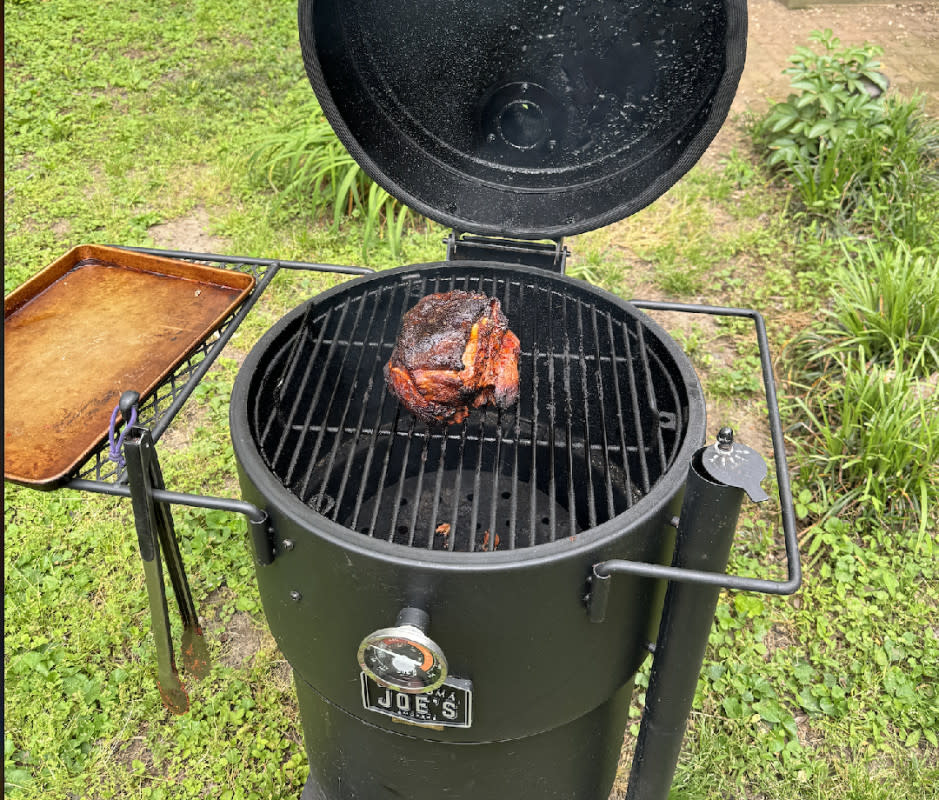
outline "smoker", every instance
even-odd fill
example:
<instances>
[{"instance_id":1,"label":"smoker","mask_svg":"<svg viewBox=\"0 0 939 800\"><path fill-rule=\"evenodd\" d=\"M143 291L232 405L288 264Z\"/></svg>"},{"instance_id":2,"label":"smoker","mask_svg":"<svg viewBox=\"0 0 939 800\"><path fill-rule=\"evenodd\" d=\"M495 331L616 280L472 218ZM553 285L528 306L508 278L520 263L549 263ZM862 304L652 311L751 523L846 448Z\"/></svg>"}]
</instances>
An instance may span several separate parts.
<instances>
[{"instance_id":1,"label":"smoker","mask_svg":"<svg viewBox=\"0 0 939 800\"><path fill-rule=\"evenodd\" d=\"M133 258L138 269L172 272L189 263L202 279L222 282L232 303L210 312L196 359L188 349L147 385L128 385L106 428L105 456L82 443L71 463L35 478L6 474L22 482L101 492L131 498L151 604L161 693L171 709L188 707L172 653L161 562L163 557L183 616L183 666L204 675L208 658L171 523L173 503L244 513L265 613L274 637L294 671L310 773L301 800L554 798L600 800L610 795L636 672L651 653L651 673L628 789L631 800L664 800L669 792L720 588L786 594L801 581L792 504L765 329L759 313L745 310L623 300L565 275L567 236L600 227L636 212L667 190L702 155L726 116L743 66L746 31L745 1L490 3L397 4L370 0L300 0L299 29L304 63L321 106L346 148L377 183L410 207L451 228L444 261L383 271L161 251L80 253L56 273ZM471 290L497 298L521 343L518 402L509 409L479 408L457 425L427 425L400 408L382 375L405 312L428 293ZM655 309L744 317L754 322L768 404L788 568L783 581L724 574L743 497L764 501L765 462L727 427L707 443L703 389L685 353L644 311ZM168 492L156 458L155 443L278 269L326 269L362 276L308 300L269 329L245 360L233 389L229 418L243 500ZM204 261L256 273L250 284L203 273ZM7 309L7 322L49 287L46 279Z\"/></svg>"},{"instance_id":2,"label":"smoker","mask_svg":"<svg viewBox=\"0 0 939 800\"><path fill-rule=\"evenodd\" d=\"M615 774L634 677L650 648L656 653L629 796L662 798L668 792L703 653L742 495L762 501L763 460L726 430L706 448L703 392L687 357L638 307L565 277L563 237L621 219L660 195L697 160L725 118L743 63L746 9L742 2L501 4L482 2L409 5L305 1L298 8L304 62L321 106L343 143L374 180L409 206L454 229L445 262L403 267L356 280L309 300L268 331L239 371L231 402L231 427L243 496L269 514L270 529L256 541L257 576L271 631L294 670L311 773L303 798L606 798ZM481 409L457 426L427 426L402 410L382 379L404 313L427 293L476 291L498 299L521 343L518 403L510 410Z\"/></svg>"}]
</instances>

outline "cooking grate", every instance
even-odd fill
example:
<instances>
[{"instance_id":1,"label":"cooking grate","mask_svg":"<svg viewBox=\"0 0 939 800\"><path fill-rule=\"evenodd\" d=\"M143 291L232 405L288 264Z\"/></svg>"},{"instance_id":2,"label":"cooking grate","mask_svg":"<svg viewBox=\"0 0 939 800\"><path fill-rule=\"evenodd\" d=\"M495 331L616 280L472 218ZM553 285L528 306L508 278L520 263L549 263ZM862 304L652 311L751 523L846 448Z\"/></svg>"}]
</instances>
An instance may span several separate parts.
<instances>
[{"instance_id":1,"label":"cooking grate","mask_svg":"<svg viewBox=\"0 0 939 800\"><path fill-rule=\"evenodd\" d=\"M580 289L575 283L524 272L501 273L463 267L372 278L357 292L339 292L310 301L280 336L255 379L251 413L257 447L274 475L312 510L362 534L411 547L468 552L513 549L557 540L596 526L627 510L650 490L670 466L683 440L688 400L680 373L657 333L637 311ZM387 391L383 375L403 314L426 294L453 290L479 291L499 298L511 327L521 340L519 403L509 410L478 409L459 426L431 427L404 412Z\"/></svg>"}]
</instances>

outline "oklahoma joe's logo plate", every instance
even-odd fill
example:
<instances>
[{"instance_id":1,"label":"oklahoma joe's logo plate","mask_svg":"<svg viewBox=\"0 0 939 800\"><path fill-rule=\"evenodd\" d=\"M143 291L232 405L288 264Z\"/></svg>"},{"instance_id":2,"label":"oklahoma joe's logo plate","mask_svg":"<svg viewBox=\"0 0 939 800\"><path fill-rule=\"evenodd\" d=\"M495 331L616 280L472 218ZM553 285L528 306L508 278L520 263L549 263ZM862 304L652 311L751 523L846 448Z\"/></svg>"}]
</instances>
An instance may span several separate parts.
<instances>
[{"instance_id":1,"label":"oklahoma joe's logo plate","mask_svg":"<svg viewBox=\"0 0 939 800\"><path fill-rule=\"evenodd\" d=\"M363 672L361 676L362 695L364 707L368 710L388 716L405 723L432 728L449 727L470 728L472 720L472 684L469 680L450 677L438 688L426 693L406 693L380 685Z\"/></svg>"}]
</instances>

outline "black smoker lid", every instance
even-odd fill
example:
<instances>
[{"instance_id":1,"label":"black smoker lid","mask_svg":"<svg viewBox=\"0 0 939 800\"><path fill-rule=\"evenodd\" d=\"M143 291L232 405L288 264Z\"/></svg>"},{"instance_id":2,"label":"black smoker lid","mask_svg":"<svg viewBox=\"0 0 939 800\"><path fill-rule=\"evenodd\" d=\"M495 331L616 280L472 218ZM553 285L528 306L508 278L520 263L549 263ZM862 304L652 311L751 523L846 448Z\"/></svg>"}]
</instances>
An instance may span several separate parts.
<instances>
[{"instance_id":1,"label":"black smoker lid","mask_svg":"<svg viewBox=\"0 0 939 800\"><path fill-rule=\"evenodd\" d=\"M322 109L349 152L379 185L420 213L459 231L524 238L555 238L601 227L636 212L666 191L698 160L726 118L744 64L746 40L746 0L536 0L425 0L299 0L299 30L304 63Z\"/></svg>"}]
</instances>

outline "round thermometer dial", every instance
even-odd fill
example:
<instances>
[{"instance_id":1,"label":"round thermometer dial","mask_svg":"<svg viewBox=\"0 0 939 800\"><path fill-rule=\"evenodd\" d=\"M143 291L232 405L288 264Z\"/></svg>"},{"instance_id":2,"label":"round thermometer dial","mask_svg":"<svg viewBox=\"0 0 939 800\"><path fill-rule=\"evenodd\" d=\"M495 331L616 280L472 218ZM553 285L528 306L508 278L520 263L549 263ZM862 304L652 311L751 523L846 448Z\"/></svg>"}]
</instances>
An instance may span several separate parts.
<instances>
[{"instance_id":1,"label":"round thermometer dial","mask_svg":"<svg viewBox=\"0 0 939 800\"><path fill-rule=\"evenodd\" d=\"M447 676L447 662L440 647L415 626L404 625L395 627L380 629L365 637L358 650L358 663L363 671L381 685L407 693L421 693L433 691L443 683Z\"/></svg>"}]
</instances>

